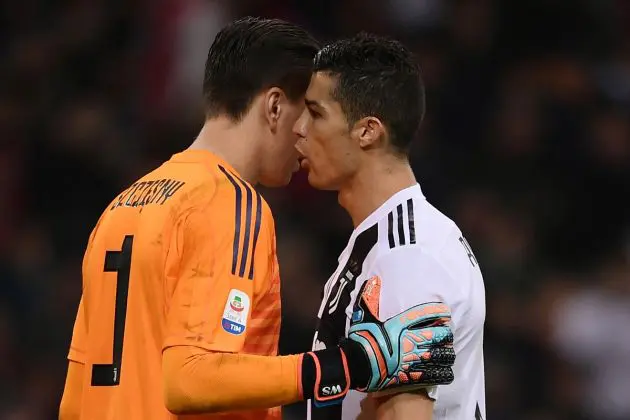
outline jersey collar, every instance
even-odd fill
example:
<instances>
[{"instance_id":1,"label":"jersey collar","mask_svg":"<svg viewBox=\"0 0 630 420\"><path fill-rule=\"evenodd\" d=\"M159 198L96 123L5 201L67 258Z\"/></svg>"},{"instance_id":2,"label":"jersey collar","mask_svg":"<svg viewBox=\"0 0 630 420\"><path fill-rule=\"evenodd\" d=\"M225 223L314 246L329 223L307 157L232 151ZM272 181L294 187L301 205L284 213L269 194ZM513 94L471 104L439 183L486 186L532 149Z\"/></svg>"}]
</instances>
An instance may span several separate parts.
<instances>
[{"instance_id":1,"label":"jersey collar","mask_svg":"<svg viewBox=\"0 0 630 420\"><path fill-rule=\"evenodd\" d=\"M348 245L339 258L341 260L347 251L352 248L354 242L357 236L364 231L381 220L385 215L399 204L405 200L413 197L414 198L425 199L424 195L419 184L415 184L403 189L394 194L360 223L353 231L348 242Z\"/></svg>"}]
</instances>

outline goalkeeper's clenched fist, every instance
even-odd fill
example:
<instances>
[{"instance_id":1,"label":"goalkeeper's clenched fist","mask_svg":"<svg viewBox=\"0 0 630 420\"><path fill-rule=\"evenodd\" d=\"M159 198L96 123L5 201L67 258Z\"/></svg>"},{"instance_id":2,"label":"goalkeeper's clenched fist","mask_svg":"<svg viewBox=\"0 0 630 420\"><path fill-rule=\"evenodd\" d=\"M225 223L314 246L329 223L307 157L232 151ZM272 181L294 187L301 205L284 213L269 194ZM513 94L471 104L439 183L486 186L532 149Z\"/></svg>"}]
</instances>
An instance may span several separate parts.
<instances>
[{"instance_id":1,"label":"goalkeeper's clenched fist","mask_svg":"<svg viewBox=\"0 0 630 420\"><path fill-rule=\"evenodd\" d=\"M327 349L308 353L304 356L302 368L302 381L304 396L312 399L317 407L339 403L350 389L368 392L388 393L401 389L419 388L450 383L454 380L452 368L456 357L453 348L453 334L449 326L451 315L448 306L439 302L435 302L418 305L383 322L377 318L380 289L380 279L375 278L365 281L356 302L347 339L343 340L339 348Z\"/></svg>"}]
</instances>

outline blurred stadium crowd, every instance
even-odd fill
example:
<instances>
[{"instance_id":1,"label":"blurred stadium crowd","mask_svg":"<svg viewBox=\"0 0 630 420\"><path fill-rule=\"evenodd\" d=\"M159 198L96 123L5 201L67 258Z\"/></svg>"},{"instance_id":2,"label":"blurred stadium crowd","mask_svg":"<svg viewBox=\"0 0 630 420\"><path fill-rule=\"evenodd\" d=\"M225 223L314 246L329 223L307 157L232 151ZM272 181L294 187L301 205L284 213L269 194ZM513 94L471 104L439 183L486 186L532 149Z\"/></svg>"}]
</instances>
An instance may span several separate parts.
<instances>
[{"instance_id":1,"label":"blurred stadium crowd","mask_svg":"<svg viewBox=\"0 0 630 420\"><path fill-rule=\"evenodd\" d=\"M207 49L218 29L234 17L247 14L285 18L302 24L323 40L367 30L397 37L418 52L428 92L428 113L413 152L414 169L428 199L460 225L476 253L486 281L488 307L485 344L488 417L492 420L630 419L630 123L630 2L622 0L539 0L517 1L467 0L317 0L232 1L172 0L140 1L68 0L52 2L21 0L0 6L0 177L0 379L0 420L55 419L66 369L66 355L81 288L81 258L87 238L101 211L117 192L191 142L202 124L200 88ZM284 305L282 353L303 351L309 347L322 285L334 268L352 227L333 194L313 191L300 174L286 190L264 191L277 218ZM286 409L286 419L304 419L300 405Z\"/></svg>"}]
</instances>

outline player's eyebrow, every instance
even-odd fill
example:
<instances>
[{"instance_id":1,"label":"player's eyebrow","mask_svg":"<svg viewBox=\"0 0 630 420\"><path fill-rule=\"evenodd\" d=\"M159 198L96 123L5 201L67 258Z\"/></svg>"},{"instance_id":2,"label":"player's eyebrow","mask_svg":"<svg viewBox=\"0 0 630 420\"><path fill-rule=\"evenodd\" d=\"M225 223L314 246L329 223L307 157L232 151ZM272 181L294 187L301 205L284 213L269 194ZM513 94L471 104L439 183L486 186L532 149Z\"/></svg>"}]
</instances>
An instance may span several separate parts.
<instances>
[{"instance_id":1,"label":"player's eyebrow","mask_svg":"<svg viewBox=\"0 0 630 420\"><path fill-rule=\"evenodd\" d=\"M305 102L306 106L315 107L322 109L323 109L323 107L318 101L305 98Z\"/></svg>"}]
</instances>

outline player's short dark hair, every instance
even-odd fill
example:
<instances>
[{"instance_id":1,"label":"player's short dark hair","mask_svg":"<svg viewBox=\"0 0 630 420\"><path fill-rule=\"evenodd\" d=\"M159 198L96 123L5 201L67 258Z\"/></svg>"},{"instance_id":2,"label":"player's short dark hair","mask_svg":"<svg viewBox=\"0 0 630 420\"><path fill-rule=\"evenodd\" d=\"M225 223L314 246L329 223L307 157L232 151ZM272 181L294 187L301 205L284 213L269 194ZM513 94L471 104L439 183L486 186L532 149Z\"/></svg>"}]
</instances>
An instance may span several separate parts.
<instances>
[{"instance_id":1,"label":"player's short dark hair","mask_svg":"<svg viewBox=\"0 0 630 420\"><path fill-rule=\"evenodd\" d=\"M235 120L239 120L248 110L253 99L263 90L273 87L280 87L291 101L296 101L303 95L309 83L312 70L313 59L319 48L319 43L305 29L282 20L247 17L234 21L226 26L219 32L210 48L206 62L203 89L206 117L210 118L225 114Z\"/></svg>"},{"instance_id":2,"label":"player's short dark hair","mask_svg":"<svg viewBox=\"0 0 630 420\"><path fill-rule=\"evenodd\" d=\"M324 47L315 57L314 71L327 72L338 78L332 96L339 103L350 125L364 117L371 116L379 118L388 130L391 145L396 152L406 154L423 118L425 110L425 94L419 66L413 54L398 41L365 33L361 33L351 38L339 40Z\"/></svg>"}]
</instances>

